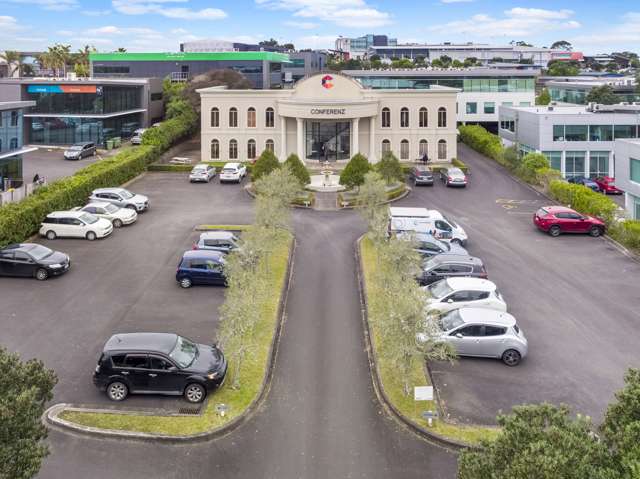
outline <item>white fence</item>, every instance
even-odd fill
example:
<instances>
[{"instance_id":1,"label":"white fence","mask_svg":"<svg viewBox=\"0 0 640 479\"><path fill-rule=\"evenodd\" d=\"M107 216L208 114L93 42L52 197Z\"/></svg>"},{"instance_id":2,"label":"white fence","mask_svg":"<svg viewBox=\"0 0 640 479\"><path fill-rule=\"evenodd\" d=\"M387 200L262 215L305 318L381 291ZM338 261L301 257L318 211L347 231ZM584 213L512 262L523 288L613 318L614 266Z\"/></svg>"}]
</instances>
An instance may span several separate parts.
<instances>
[{"instance_id":1,"label":"white fence","mask_svg":"<svg viewBox=\"0 0 640 479\"><path fill-rule=\"evenodd\" d=\"M26 183L19 187L11 188L6 191L0 191L0 206L8 203L20 201L31 194L42 185L46 184L45 180L40 180L40 182L34 183Z\"/></svg>"}]
</instances>

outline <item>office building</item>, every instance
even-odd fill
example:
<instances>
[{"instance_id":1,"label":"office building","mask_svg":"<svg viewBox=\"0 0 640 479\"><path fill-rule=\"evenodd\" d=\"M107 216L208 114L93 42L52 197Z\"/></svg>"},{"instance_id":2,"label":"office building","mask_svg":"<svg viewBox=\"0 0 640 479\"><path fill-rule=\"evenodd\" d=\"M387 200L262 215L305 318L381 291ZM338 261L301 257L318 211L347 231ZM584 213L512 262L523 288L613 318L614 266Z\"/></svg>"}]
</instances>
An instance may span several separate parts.
<instances>
[{"instance_id":1,"label":"office building","mask_svg":"<svg viewBox=\"0 0 640 479\"><path fill-rule=\"evenodd\" d=\"M201 89L201 157L203 161L244 161L256 159L265 149L271 149L283 162L290 153L296 153L304 162L335 161L347 162L356 152L364 153L374 164L388 150L404 161L416 160L426 154L431 158L446 161L457 156L455 109L457 89L435 85L422 89L368 89L350 77L335 73L322 73L304 79L296 83L292 89L276 90L229 90L219 87Z\"/></svg>"},{"instance_id":2,"label":"office building","mask_svg":"<svg viewBox=\"0 0 640 479\"><path fill-rule=\"evenodd\" d=\"M625 192L625 207L628 217L636 220L640 220L640 139L622 139L615 141L615 160L616 186Z\"/></svg>"},{"instance_id":3,"label":"office building","mask_svg":"<svg viewBox=\"0 0 640 479\"><path fill-rule=\"evenodd\" d=\"M378 47L393 46L397 45L397 39L393 38L389 38L385 35L378 35L368 34L364 36L352 38L340 37L335 40L335 49L337 53L342 54L345 60L352 59L360 59L368 56L370 47Z\"/></svg>"},{"instance_id":4,"label":"office building","mask_svg":"<svg viewBox=\"0 0 640 479\"><path fill-rule=\"evenodd\" d=\"M563 80L548 80L545 85L550 94L552 101L570 104L574 104L583 105L587 103L587 97L592 89L606 85L610 87L619 102L640 102L640 94L637 90L637 85L633 77L615 77L611 78L605 77L576 77Z\"/></svg>"},{"instance_id":5,"label":"office building","mask_svg":"<svg viewBox=\"0 0 640 479\"><path fill-rule=\"evenodd\" d=\"M0 102L0 191L4 191L10 188L15 188L21 186L23 182L22 163L22 154L35 149L23 147L23 140L24 136L23 127L23 120L24 110L35 105L33 101L15 101L13 102Z\"/></svg>"},{"instance_id":6,"label":"office building","mask_svg":"<svg viewBox=\"0 0 640 479\"><path fill-rule=\"evenodd\" d=\"M504 107L500 109L499 134L505 146L516 145L522 155L531 152L540 152L547 156L553 168L558 169L565 178L576 177L616 176L613 158L615 140L639 138L640 130L640 105L632 105L558 106L551 105L532 107Z\"/></svg>"},{"instance_id":7,"label":"office building","mask_svg":"<svg viewBox=\"0 0 640 479\"><path fill-rule=\"evenodd\" d=\"M282 64L283 78L285 85L289 85L303 78L322 71L326 68L327 60L327 54L320 51L304 51L300 52L292 52L288 53L290 61Z\"/></svg>"}]
</instances>

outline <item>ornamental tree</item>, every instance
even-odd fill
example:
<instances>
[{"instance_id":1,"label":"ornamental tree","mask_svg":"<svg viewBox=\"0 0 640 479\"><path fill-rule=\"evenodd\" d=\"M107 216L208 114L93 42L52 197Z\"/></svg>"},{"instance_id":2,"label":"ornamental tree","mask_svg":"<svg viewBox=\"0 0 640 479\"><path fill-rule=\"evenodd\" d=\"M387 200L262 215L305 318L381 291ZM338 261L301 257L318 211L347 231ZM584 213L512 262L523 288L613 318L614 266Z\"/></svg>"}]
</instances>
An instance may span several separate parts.
<instances>
[{"instance_id":1,"label":"ornamental tree","mask_svg":"<svg viewBox=\"0 0 640 479\"><path fill-rule=\"evenodd\" d=\"M372 167L368 160L364 155L358 153L354 155L346 166L342 171L340 175L340 184L350 189L353 188L358 187L364 183L365 179L365 175Z\"/></svg>"},{"instance_id":2,"label":"ornamental tree","mask_svg":"<svg viewBox=\"0 0 640 479\"><path fill-rule=\"evenodd\" d=\"M395 182L404 180L404 176L401 165L397 157L390 152L386 152L383 156L380 162L375 165L375 169L382 177L386 182L388 186Z\"/></svg>"},{"instance_id":3,"label":"ornamental tree","mask_svg":"<svg viewBox=\"0 0 640 479\"><path fill-rule=\"evenodd\" d=\"M275 155L270 149L265 149L261 154L253 166L252 171L252 180L255 182L264 176L268 175L275 170L281 167L277 157Z\"/></svg>"},{"instance_id":4,"label":"ornamental tree","mask_svg":"<svg viewBox=\"0 0 640 479\"><path fill-rule=\"evenodd\" d=\"M310 176L308 171L306 167L296 154L291 154L283 164L289 168L294 177L296 177L300 183L301 187L303 187L310 183Z\"/></svg>"},{"instance_id":5,"label":"ornamental tree","mask_svg":"<svg viewBox=\"0 0 640 479\"><path fill-rule=\"evenodd\" d=\"M545 88L543 88L540 94L535 100L535 104L538 105L548 105L551 101L551 97L548 90Z\"/></svg>"},{"instance_id":6,"label":"ornamental tree","mask_svg":"<svg viewBox=\"0 0 640 479\"><path fill-rule=\"evenodd\" d=\"M388 218L388 208L384 203L387 199L385 182L379 173L374 171L371 171L365 174L365 180L359 191L359 211L367 223L368 235L374 243L378 244L386 238Z\"/></svg>"}]
</instances>

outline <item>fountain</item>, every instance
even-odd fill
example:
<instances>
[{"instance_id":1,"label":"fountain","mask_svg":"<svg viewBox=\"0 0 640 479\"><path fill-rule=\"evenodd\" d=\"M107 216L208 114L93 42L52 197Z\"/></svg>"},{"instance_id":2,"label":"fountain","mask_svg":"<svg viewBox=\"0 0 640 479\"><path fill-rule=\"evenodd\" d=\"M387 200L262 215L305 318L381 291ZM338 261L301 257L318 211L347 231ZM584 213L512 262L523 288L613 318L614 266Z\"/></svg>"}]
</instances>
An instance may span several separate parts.
<instances>
[{"instance_id":1,"label":"fountain","mask_svg":"<svg viewBox=\"0 0 640 479\"><path fill-rule=\"evenodd\" d=\"M311 180L309 185L307 185L307 189L320 192L335 192L345 190L344 186L339 184L339 175L334 174L334 171L330 168L332 164L328 161L326 161L322 164L323 168L318 175L311 175L310 180Z\"/></svg>"}]
</instances>

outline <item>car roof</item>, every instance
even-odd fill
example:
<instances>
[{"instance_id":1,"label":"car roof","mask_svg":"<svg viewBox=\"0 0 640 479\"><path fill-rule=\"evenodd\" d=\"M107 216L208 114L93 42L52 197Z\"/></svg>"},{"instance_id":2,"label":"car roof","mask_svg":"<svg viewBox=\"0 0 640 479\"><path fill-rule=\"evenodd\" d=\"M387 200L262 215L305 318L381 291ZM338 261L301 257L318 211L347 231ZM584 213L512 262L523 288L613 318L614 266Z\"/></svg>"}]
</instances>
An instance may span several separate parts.
<instances>
[{"instance_id":1,"label":"car roof","mask_svg":"<svg viewBox=\"0 0 640 479\"><path fill-rule=\"evenodd\" d=\"M446 255L437 255L426 261L429 261L440 264L445 263L462 263L482 266L483 264L482 259L468 255L458 254L448 254Z\"/></svg>"},{"instance_id":2,"label":"car roof","mask_svg":"<svg viewBox=\"0 0 640 479\"><path fill-rule=\"evenodd\" d=\"M395 217L430 217L430 212L426 208L410 207L390 207L389 212L390 216Z\"/></svg>"},{"instance_id":3,"label":"car roof","mask_svg":"<svg viewBox=\"0 0 640 479\"><path fill-rule=\"evenodd\" d=\"M204 250L187 250L183 255L183 259L194 259L192 258L201 259L208 259L219 260L224 261L224 257L225 257L224 253L218 251Z\"/></svg>"},{"instance_id":4,"label":"car roof","mask_svg":"<svg viewBox=\"0 0 640 479\"><path fill-rule=\"evenodd\" d=\"M570 212L574 213L575 211L572 209L564 206L560 206L553 205L549 206L542 206L541 208L545 210L550 213L566 212Z\"/></svg>"},{"instance_id":5,"label":"car roof","mask_svg":"<svg viewBox=\"0 0 640 479\"><path fill-rule=\"evenodd\" d=\"M99 207L103 208L109 206L111 206L111 203L105 202L96 201L91 201L89 203L80 209L91 206L92 207Z\"/></svg>"},{"instance_id":6,"label":"car roof","mask_svg":"<svg viewBox=\"0 0 640 479\"><path fill-rule=\"evenodd\" d=\"M92 194L100 193L111 192L118 193L124 190L124 188L116 187L111 187L107 188L100 188L93 190Z\"/></svg>"},{"instance_id":7,"label":"car roof","mask_svg":"<svg viewBox=\"0 0 640 479\"><path fill-rule=\"evenodd\" d=\"M447 169L448 173L457 173L464 174L464 172L458 167L448 167Z\"/></svg>"},{"instance_id":8,"label":"car roof","mask_svg":"<svg viewBox=\"0 0 640 479\"><path fill-rule=\"evenodd\" d=\"M467 277L452 277L445 279L450 287L455 290L462 290L469 289L483 291L494 291L498 288L494 283L486 279Z\"/></svg>"},{"instance_id":9,"label":"car roof","mask_svg":"<svg viewBox=\"0 0 640 479\"><path fill-rule=\"evenodd\" d=\"M47 214L47 217L78 217L84 214L88 214L86 212L77 210L79 211L54 211Z\"/></svg>"},{"instance_id":10,"label":"car roof","mask_svg":"<svg viewBox=\"0 0 640 479\"><path fill-rule=\"evenodd\" d=\"M133 350L144 351L155 351L169 354L175 345L178 335L171 333L147 333L139 332L137 333L122 333L113 335L104 345L103 351Z\"/></svg>"},{"instance_id":11,"label":"car roof","mask_svg":"<svg viewBox=\"0 0 640 479\"><path fill-rule=\"evenodd\" d=\"M91 144L95 144L92 142L77 142L79 143L75 143L72 145L70 146L85 146Z\"/></svg>"},{"instance_id":12,"label":"car roof","mask_svg":"<svg viewBox=\"0 0 640 479\"><path fill-rule=\"evenodd\" d=\"M240 163L236 162L227 162L229 163L225 163L225 166L224 164L223 169L226 168L238 168L242 165Z\"/></svg>"},{"instance_id":13,"label":"car roof","mask_svg":"<svg viewBox=\"0 0 640 479\"><path fill-rule=\"evenodd\" d=\"M4 248L0 248L0 251L12 250L17 251L23 251L27 252L38 246L43 246L43 245L32 243L17 243L8 245Z\"/></svg>"},{"instance_id":14,"label":"car roof","mask_svg":"<svg viewBox=\"0 0 640 479\"><path fill-rule=\"evenodd\" d=\"M235 236L233 232L227 231L208 231L206 232L202 232L200 235L200 239L230 239L234 237Z\"/></svg>"},{"instance_id":15,"label":"car roof","mask_svg":"<svg viewBox=\"0 0 640 479\"><path fill-rule=\"evenodd\" d=\"M193 168L202 167L206 167L213 166L206 163L198 163L194 165Z\"/></svg>"},{"instance_id":16,"label":"car roof","mask_svg":"<svg viewBox=\"0 0 640 479\"><path fill-rule=\"evenodd\" d=\"M517 324L514 316L506 312L484 308L460 308L458 311L461 319L466 323L478 323L503 326L508 327L512 327Z\"/></svg>"}]
</instances>

